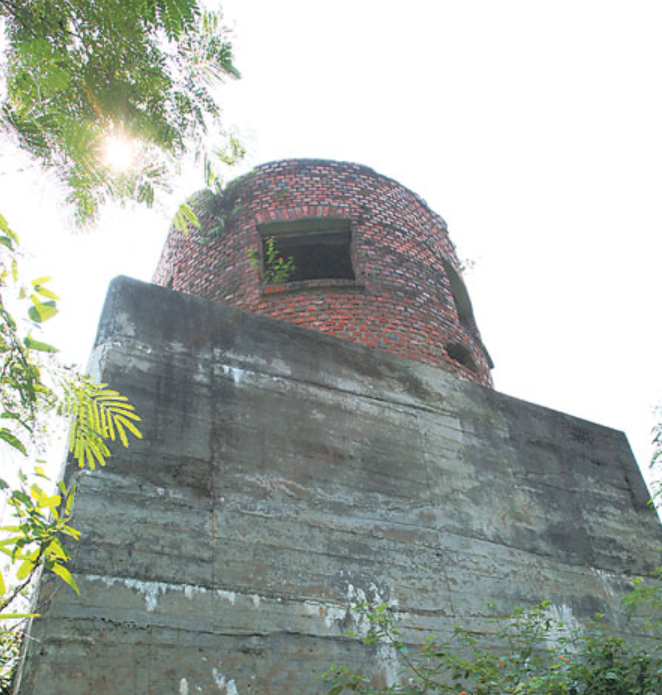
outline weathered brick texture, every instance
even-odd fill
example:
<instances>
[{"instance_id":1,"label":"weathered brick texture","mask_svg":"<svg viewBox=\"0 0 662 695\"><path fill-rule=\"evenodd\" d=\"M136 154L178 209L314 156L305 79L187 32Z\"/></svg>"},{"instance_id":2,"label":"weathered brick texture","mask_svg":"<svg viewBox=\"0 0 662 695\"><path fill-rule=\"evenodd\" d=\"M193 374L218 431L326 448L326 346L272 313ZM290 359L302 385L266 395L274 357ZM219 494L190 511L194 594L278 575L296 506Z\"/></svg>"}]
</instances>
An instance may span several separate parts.
<instances>
[{"instance_id":1,"label":"weathered brick texture","mask_svg":"<svg viewBox=\"0 0 662 695\"><path fill-rule=\"evenodd\" d=\"M459 283L459 262L444 221L421 198L398 183L361 165L317 160L287 160L263 165L229 185L223 197L198 196L197 208L202 228L187 235L171 230L154 277L156 283L184 292L225 302L232 305L441 368L463 378L491 387L491 362L470 311L461 322L449 274ZM351 256L356 280L311 280L273 285L264 285L261 269L249 260L249 253L262 254L258 226L266 223L323 218L350 219L352 234ZM458 360L458 349L467 359Z\"/></svg>"}]
</instances>

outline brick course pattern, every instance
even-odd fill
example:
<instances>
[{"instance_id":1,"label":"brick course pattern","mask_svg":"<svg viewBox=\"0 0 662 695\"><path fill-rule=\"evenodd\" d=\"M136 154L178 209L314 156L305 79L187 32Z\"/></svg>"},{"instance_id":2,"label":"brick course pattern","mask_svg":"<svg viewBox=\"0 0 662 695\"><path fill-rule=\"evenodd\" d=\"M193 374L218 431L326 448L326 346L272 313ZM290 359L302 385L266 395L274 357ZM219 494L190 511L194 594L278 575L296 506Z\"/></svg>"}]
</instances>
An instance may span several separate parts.
<instances>
[{"instance_id":1,"label":"brick course pattern","mask_svg":"<svg viewBox=\"0 0 662 695\"><path fill-rule=\"evenodd\" d=\"M154 276L154 282L179 291L219 301L434 366L485 386L492 386L490 371L492 364L470 310L458 313L457 284L461 283L459 262L444 220L430 209L423 199L396 182L362 165L318 160L284 160L263 165L231 183L222 196L197 195L195 206L202 227L185 235L174 229L170 232ZM258 227L270 222L328 219L350 220L352 241L350 253L356 280L321 279L265 285L261 267L250 259L251 252L259 258L263 250Z\"/></svg>"}]
</instances>

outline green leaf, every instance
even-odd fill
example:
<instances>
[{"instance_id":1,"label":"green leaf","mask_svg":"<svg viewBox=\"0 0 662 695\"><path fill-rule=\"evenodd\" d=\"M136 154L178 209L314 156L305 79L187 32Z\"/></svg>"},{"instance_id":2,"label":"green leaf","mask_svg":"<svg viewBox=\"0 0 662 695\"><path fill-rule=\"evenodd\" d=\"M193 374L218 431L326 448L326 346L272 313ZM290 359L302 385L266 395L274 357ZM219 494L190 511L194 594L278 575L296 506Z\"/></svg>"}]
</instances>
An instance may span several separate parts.
<instances>
[{"instance_id":1,"label":"green leaf","mask_svg":"<svg viewBox=\"0 0 662 695\"><path fill-rule=\"evenodd\" d=\"M77 540L81 539L80 538L81 532L67 525L63 525L61 529L63 533Z\"/></svg>"},{"instance_id":2,"label":"green leaf","mask_svg":"<svg viewBox=\"0 0 662 695\"><path fill-rule=\"evenodd\" d=\"M19 619L25 619L37 617L40 617L40 614L36 613L5 613L0 615L0 620Z\"/></svg>"},{"instance_id":3,"label":"green leaf","mask_svg":"<svg viewBox=\"0 0 662 695\"><path fill-rule=\"evenodd\" d=\"M50 496L40 489L38 485L34 484L30 488L34 498L39 506L54 509L58 507L61 502L61 497L57 495Z\"/></svg>"},{"instance_id":4,"label":"green leaf","mask_svg":"<svg viewBox=\"0 0 662 695\"><path fill-rule=\"evenodd\" d=\"M0 214L0 230L8 237L11 242L18 242L18 238L15 232L10 228L8 223L5 217ZM12 248L11 244L9 248Z\"/></svg>"},{"instance_id":5,"label":"green leaf","mask_svg":"<svg viewBox=\"0 0 662 695\"><path fill-rule=\"evenodd\" d=\"M48 559L55 558L66 562L69 559L64 548L58 539L54 538L45 550L45 555L50 558Z\"/></svg>"},{"instance_id":6,"label":"green leaf","mask_svg":"<svg viewBox=\"0 0 662 695\"><path fill-rule=\"evenodd\" d=\"M20 566L16 574L18 580L22 580L26 578L35 567L35 563L29 559L25 559L23 563Z\"/></svg>"},{"instance_id":7,"label":"green leaf","mask_svg":"<svg viewBox=\"0 0 662 695\"><path fill-rule=\"evenodd\" d=\"M197 216L189 202L184 202L179 207L173 223L176 229L187 235L189 228L189 224L196 229L200 229L200 223Z\"/></svg>"},{"instance_id":8,"label":"green leaf","mask_svg":"<svg viewBox=\"0 0 662 695\"><path fill-rule=\"evenodd\" d=\"M27 456L27 452L24 445L12 432L5 428L0 428L0 440L4 441L19 451L24 455Z\"/></svg>"},{"instance_id":9,"label":"green leaf","mask_svg":"<svg viewBox=\"0 0 662 695\"><path fill-rule=\"evenodd\" d=\"M56 300L60 298L56 293L49 289L41 285L36 285L34 288L36 292L37 292L41 295L46 297L50 299Z\"/></svg>"},{"instance_id":10,"label":"green leaf","mask_svg":"<svg viewBox=\"0 0 662 695\"><path fill-rule=\"evenodd\" d=\"M55 564L49 569L55 574L62 578L77 594L80 594L80 591L73 577L69 571L66 567L60 564Z\"/></svg>"},{"instance_id":11,"label":"green leaf","mask_svg":"<svg viewBox=\"0 0 662 695\"><path fill-rule=\"evenodd\" d=\"M28 506L31 505L31 499L26 493L21 490L13 490L12 492L11 499L14 500L14 499ZM25 482L24 475L21 479L22 482Z\"/></svg>"},{"instance_id":12,"label":"green leaf","mask_svg":"<svg viewBox=\"0 0 662 695\"><path fill-rule=\"evenodd\" d=\"M55 302L51 300L42 303L37 296L33 294L30 297L34 306L30 307L28 314L31 320L36 323L41 323L51 318L58 313Z\"/></svg>"},{"instance_id":13,"label":"green leaf","mask_svg":"<svg viewBox=\"0 0 662 695\"><path fill-rule=\"evenodd\" d=\"M42 352L55 353L59 351L58 348L46 343L38 341L33 338L28 334L24 339L24 343L27 348L30 349Z\"/></svg>"},{"instance_id":14,"label":"green leaf","mask_svg":"<svg viewBox=\"0 0 662 695\"><path fill-rule=\"evenodd\" d=\"M75 494L76 488L74 484L69 492L66 499L65 514L70 517L74 501Z\"/></svg>"}]
</instances>

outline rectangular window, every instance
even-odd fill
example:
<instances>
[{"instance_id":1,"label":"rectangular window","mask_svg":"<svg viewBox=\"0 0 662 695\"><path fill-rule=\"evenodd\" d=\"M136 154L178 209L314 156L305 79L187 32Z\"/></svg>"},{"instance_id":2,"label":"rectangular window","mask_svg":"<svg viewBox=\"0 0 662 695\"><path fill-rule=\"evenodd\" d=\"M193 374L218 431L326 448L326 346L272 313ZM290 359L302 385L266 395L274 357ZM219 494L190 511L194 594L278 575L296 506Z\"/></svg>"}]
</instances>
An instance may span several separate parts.
<instances>
[{"instance_id":1,"label":"rectangular window","mask_svg":"<svg viewBox=\"0 0 662 695\"><path fill-rule=\"evenodd\" d=\"M325 218L268 223L257 227L262 241L262 258L267 259L266 246L269 239L274 238L274 246L279 256L285 259L292 258L295 268L288 281L320 280L327 279L355 279L351 255L351 231L349 219Z\"/></svg>"}]
</instances>

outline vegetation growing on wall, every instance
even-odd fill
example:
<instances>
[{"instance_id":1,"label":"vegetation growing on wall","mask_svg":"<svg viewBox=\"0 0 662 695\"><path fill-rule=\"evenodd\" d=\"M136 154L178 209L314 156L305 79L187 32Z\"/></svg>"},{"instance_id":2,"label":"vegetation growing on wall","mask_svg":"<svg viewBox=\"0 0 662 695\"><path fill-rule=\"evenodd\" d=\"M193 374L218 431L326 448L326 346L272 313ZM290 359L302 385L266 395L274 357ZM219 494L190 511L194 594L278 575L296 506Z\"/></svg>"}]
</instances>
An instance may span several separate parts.
<instances>
[{"instance_id":1,"label":"vegetation growing on wall","mask_svg":"<svg viewBox=\"0 0 662 695\"><path fill-rule=\"evenodd\" d=\"M273 236L264 240L263 245L263 260L261 261L257 253L252 249L248 251L249 260L252 266L258 269L262 268L263 280L264 284L277 284L287 282L292 276L296 268L293 257L284 257L278 249Z\"/></svg>"},{"instance_id":2,"label":"vegetation growing on wall","mask_svg":"<svg viewBox=\"0 0 662 695\"><path fill-rule=\"evenodd\" d=\"M343 666L332 666L323 676L330 685L327 695L353 692L370 695L512 695L662 695L662 646L659 620L650 619L646 626L650 631L650 638L644 646L631 644L615 633L599 616L589 625L578 627L567 625L554 616L549 602L545 601L530 609L518 608L504 616L495 614L486 621L486 630L473 631L456 624L452 640L443 642L431 636L415 651L405 645L402 631L397 624L395 611L386 604L358 604L357 609L361 624L364 620L368 627L360 637L365 645L386 644L396 651L402 668L397 682L384 685L376 684L372 678ZM660 610L660 585L652 587L639 582L624 603L630 609Z\"/></svg>"}]
</instances>

